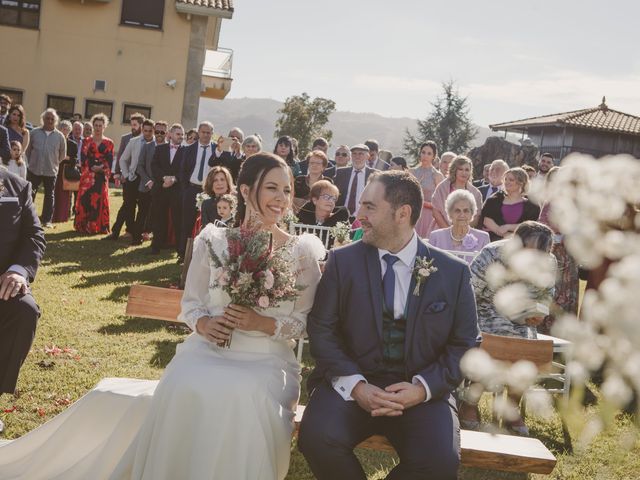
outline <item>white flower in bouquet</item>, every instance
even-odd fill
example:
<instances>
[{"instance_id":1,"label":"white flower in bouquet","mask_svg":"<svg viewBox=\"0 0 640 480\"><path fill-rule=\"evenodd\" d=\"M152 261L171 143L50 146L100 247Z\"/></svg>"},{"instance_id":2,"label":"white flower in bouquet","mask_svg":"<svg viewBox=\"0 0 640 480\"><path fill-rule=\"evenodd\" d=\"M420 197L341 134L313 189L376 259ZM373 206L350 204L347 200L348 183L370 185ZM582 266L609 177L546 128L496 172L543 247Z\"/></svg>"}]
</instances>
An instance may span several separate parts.
<instances>
[{"instance_id":1,"label":"white flower in bouquet","mask_svg":"<svg viewBox=\"0 0 640 480\"><path fill-rule=\"evenodd\" d=\"M200 209L201 211L203 202L208 199L211 198L208 194L204 192L201 192L196 195L196 206L199 211Z\"/></svg>"}]
</instances>

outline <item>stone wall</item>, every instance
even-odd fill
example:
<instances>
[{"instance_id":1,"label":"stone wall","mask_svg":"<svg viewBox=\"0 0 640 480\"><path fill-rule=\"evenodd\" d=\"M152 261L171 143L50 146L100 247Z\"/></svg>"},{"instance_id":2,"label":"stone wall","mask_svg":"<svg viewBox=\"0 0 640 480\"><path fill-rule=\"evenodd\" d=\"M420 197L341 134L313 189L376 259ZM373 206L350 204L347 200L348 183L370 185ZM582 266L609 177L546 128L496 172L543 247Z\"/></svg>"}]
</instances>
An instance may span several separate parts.
<instances>
[{"instance_id":1,"label":"stone wall","mask_svg":"<svg viewBox=\"0 0 640 480\"><path fill-rule=\"evenodd\" d=\"M527 139L520 141L520 145L508 141L501 137L495 136L491 136L486 139L484 145L471 149L467 154L474 164L474 178L481 178L482 174L483 166L497 159L503 159L512 167L527 164L537 166L539 155L539 150L537 146Z\"/></svg>"}]
</instances>

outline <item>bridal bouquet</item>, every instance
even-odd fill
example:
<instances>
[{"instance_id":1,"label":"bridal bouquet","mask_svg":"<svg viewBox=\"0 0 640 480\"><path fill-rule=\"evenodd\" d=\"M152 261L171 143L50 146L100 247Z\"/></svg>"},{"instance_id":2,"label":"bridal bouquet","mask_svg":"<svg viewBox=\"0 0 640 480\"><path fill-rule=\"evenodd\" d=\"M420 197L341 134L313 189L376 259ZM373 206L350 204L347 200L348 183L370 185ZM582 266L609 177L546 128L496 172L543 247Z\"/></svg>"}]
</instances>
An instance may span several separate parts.
<instances>
[{"instance_id":1,"label":"bridal bouquet","mask_svg":"<svg viewBox=\"0 0 640 480\"><path fill-rule=\"evenodd\" d=\"M229 295L231 303L259 310L276 307L282 302L295 300L304 287L296 286L296 276L289 249L285 248L273 249L271 233L251 226L227 229L225 233L229 250L221 255L216 253L210 240L206 240L213 270L211 288L218 287ZM231 339L224 346L229 347Z\"/></svg>"}]
</instances>

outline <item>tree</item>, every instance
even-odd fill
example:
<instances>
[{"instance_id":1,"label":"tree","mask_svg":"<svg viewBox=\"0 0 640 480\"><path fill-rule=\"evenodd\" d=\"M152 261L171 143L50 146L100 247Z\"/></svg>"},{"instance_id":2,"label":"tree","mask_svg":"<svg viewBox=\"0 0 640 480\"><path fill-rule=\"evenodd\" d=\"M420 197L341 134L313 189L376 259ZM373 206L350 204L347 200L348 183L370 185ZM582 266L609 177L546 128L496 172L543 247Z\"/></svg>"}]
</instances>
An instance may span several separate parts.
<instances>
[{"instance_id":1,"label":"tree","mask_svg":"<svg viewBox=\"0 0 640 480\"><path fill-rule=\"evenodd\" d=\"M298 142L300 159L304 157L311 148L313 140L318 137L323 137L329 142L332 136L332 131L324 128L328 122L330 114L335 111L335 101L319 97L312 100L306 92L300 95L292 96L287 98L283 106L278 112L280 116L276 122L276 130L274 134L275 138L286 135L296 138Z\"/></svg>"},{"instance_id":2,"label":"tree","mask_svg":"<svg viewBox=\"0 0 640 480\"><path fill-rule=\"evenodd\" d=\"M424 120L418 120L418 132L414 136L407 128L403 142L405 154L417 160L419 145L428 140L435 140L440 152L451 151L461 154L467 151L469 144L477 134L477 129L472 123L469 117L469 110L467 98L460 95L454 81L450 81L442 84L443 94L437 97L436 102L431 102L432 110Z\"/></svg>"}]
</instances>

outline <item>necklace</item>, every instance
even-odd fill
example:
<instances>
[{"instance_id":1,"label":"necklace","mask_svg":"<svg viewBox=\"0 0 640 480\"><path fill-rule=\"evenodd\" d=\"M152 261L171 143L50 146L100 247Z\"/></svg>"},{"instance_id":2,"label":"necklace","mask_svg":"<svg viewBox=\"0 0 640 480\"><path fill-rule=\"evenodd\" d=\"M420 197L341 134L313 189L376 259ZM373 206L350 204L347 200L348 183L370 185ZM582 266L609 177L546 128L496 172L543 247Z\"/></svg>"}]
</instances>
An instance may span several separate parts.
<instances>
[{"instance_id":1,"label":"necklace","mask_svg":"<svg viewBox=\"0 0 640 480\"><path fill-rule=\"evenodd\" d=\"M458 243L462 243L464 239L464 238L469 232L471 227L467 226L467 230L461 238L456 238L453 233L453 226L449 229L450 233L450 236L453 241Z\"/></svg>"}]
</instances>

